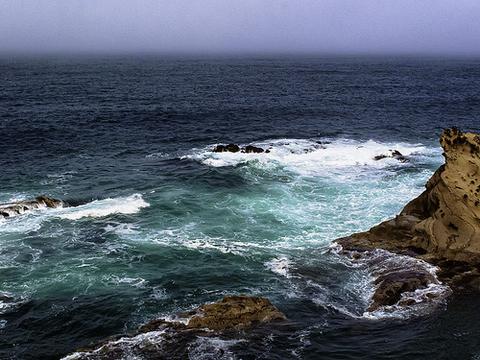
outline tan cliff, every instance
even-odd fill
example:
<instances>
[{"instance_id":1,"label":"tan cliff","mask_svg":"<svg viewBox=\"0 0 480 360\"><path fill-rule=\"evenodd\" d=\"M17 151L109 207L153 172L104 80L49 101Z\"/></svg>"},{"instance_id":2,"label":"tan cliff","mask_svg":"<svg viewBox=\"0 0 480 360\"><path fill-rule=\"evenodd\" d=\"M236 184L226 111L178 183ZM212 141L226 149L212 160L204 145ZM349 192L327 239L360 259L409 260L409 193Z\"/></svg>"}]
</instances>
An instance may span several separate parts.
<instances>
[{"instance_id":1,"label":"tan cliff","mask_svg":"<svg viewBox=\"0 0 480 360\"><path fill-rule=\"evenodd\" d=\"M418 197L406 205L399 215L372 228L368 231L351 235L337 240L346 251L364 251L379 248L390 251L414 256L438 265L441 269L440 275L444 280L451 281L468 278L471 280L479 274L480 256L480 135L472 133L464 133L454 128L445 130L441 135L440 143L444 150L445 164L441 166L427 182L425 191Z\"/></svg>"}]
</instances>

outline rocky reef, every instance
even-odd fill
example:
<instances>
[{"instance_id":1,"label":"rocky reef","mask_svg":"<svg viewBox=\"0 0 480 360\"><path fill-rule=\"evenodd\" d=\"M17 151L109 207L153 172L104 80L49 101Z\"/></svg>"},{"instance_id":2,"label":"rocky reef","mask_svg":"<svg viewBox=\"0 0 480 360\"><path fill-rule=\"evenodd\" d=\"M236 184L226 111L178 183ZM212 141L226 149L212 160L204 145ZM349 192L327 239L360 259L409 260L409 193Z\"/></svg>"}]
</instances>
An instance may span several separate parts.
<instances>
[{"instance_id":1,"label":"rocky reef","mask_svg":"<svg viewBox=\"0 0 480 360\"><path fill-rule=\"evenodd\" d=\"M172 358L188 358L188 350L198 338L225 336L236 332L276 321L281 321L286 319L285 315L281 312L266 298L243 296L228 296L215 303L205 304L194 310L184 313L177 314L173 320L158 319L150 322L139 328L138 332L130 336L118 336L105 342L94 348L81 350L64 358L69 360L90 359L105 359L134 358L140 357L147 359Z\"/></svg>"},{"instance_id":2,"label":"rocky reef","mask_svg":"<svg viewBox=\"0 0 480 360\"><path fill-rule=\"evenodd\" d=\"M0 204L0 218L7 218L17 216L30 211L43 208L54 208L61 207L64 205L62 201L57 199L51 198L43 195L37 197L33 200L23 201L5 204Z\"/></svg>"},{"instance_id":3,"label":"rocky reef","mask_svg":"<svg viewBox=\"0 0 480 360\"><path fill-rule=\"evenodd\" d=\"M427 182L425 192L407 204L395 218L385 221L365 232L357 233L337 240L344 252L357 259L377 249L383 249L393 253L412 256L426 261L439 267L438 278L452 286L470 286L480 289L480 135L472 133L464 133L455 128L444 130L439 141L444 151L445 164L440 167ZM431 274L424 272L406 271L378 279L377 290L373 297L373 307L395 302L403 292L424 288L433 282Z\"/></svg>"},{"instance_id":4,"label":"rocky reef","mask_svg":"<svg viewBox=\"0 0 480 360\"><path fill-rule=\"evenodd\" d=\"M238 146L240 145L233 144L221 145L222 144L215 146L212 150L212 151L218 153L225 152L238 153L236 152L247 153L269 153L270 151L269 149L265 150L262 148L253 145L249 145L242 147Z\"/></svg>"}]
</instances>

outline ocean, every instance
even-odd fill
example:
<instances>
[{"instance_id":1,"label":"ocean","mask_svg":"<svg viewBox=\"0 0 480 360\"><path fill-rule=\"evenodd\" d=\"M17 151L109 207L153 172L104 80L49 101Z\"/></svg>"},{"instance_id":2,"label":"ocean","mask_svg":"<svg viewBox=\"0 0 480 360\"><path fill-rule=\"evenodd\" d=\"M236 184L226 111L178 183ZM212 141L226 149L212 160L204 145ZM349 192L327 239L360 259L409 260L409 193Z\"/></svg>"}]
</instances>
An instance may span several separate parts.
<instances>
[{"instance_id":1,"label":"ocean","mask_svg":"<svg viewBox=\"0 0 480 360\"><path fill-rule=\"evenodd\" d=\"M271 330L260 329L237 334L232 338L200 337L186 350L185 357L198 359L480 359L480 294L464 293L445 296L440 302L420 303L407 310L390 307L372 313L366 310L374 288L372 269L337 255L332 240L366 229L397 214L405 204L423 191L424 184L444 159L437 139L443 128L456 126L464 130L480 131L480 59L366 57L240 58L181 58L156 56L4 57L0 61L0 203L28 199L44 194L66 201L71 207L41 210L9 219L0 219L0 359L56 359L116 334L128 333L149 320L188 310L231 294L266 296L289 318L288 325ZM271 151L263 154L212 153L214 145L228 143L260 146ZM391 150L398 150L410 161L402 162L392 158L373 160Z\"/></svg>"}]
</instances>

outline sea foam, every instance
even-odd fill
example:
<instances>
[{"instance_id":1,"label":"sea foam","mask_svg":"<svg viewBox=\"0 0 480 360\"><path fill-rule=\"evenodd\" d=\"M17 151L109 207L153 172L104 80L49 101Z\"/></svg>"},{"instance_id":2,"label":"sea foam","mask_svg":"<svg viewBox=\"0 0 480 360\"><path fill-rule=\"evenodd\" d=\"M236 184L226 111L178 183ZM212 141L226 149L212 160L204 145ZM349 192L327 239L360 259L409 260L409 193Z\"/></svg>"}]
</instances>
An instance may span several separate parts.
<instances>
[{"instance_id":1,"label":"sea foam","mask_svg":"<svg viewBox=\"0 0 480 360\"><path fill-rule=\"evenodd\" d=\"M292 171L304 175L324 175L326 170L356 167L357 168L365 167L382 168L394 165L399 166L409 166L408 162L402 163L395 159L389 157L379 160L374 160L375 156L391 154L391 150L397 150L406 157L438 155L438 149L428 147L422 144L398 143L384 143L371 140L365 141L360 141L348 139L324 140L283 139L256 142L252 144L267 149L270 153L232 153L228 152L218 153L212 152L213 145L183 157L196 160L206 165L214 167L234 166L244 163L255 163L261 166L273 162L283 166Z\"/></svg>"},{"instance_id":2,"label":"sea foam","mask_svg":"<svg viewBox=\"0 0 480 360\"><path fill-rule=\"evenodd\" d=\"M58 217L71 220L77 220L86 217L102 217L113 214L131 214L136 213L141 209L149 206L149 204L144 200L140 194L134 194L127 197L109 198L100 200L96 200L86 204L75 207L67 208L60 212L56 212Z\"/></svg>"}]
</instances>

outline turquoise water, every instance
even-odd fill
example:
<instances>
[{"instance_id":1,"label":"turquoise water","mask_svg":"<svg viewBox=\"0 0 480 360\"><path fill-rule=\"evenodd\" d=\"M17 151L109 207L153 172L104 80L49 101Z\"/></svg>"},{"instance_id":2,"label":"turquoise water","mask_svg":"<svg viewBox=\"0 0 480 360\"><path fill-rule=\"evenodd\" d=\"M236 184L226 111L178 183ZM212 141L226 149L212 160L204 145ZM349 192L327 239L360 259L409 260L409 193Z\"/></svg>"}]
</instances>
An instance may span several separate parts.
<instances>
[{"instance_id":1,"label":"turquoise water","mask_svg":"<svg viewBox=\"0 0 480 360\"><path fill-rule=\"evenodd\" d=\"M290 318L290 327L277 333L241 334L238 341L203 339L189 350L190 357L235 358L347 358L424 358L424 348L411 344L443 343L447 337L450 351L472 354L476 343L467 346L451 333L459 331L452 319L462 310L462 301L451 310L431 306L406 313L394 308L372 314L366 312L373 289L372 270L335 254L331 247L333 239L366 229L397 214L408 201L422 192L426 181L443 161L437 138L440 128L461 121L465 128L479 129L473 114L479 103L471 78L479 75L476 62L403 62L372 60L307 60L181 61L116 59L79 61L44 60L2 61L2 75L6 85L0 98L5 110L0 111L2 142L0 202L16 201L46 194L66 201L71 207L42 210L0 221L0 291L15 300L0 302L0 358L57 358L109 336L130 331L153 318L164 317L234 293L266 296ZM260 154L211 153L214 144L230 142L259 145L271 152ZM372 158L393 149L398 150L410 160L406 164L391 158L376 161ZM479 331L473 324L469 334ZM463 302L466 309L475 305Z\"/></svg>"}]
</instances>

